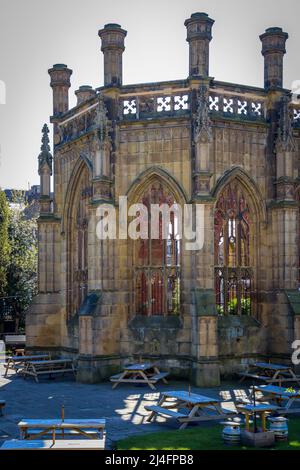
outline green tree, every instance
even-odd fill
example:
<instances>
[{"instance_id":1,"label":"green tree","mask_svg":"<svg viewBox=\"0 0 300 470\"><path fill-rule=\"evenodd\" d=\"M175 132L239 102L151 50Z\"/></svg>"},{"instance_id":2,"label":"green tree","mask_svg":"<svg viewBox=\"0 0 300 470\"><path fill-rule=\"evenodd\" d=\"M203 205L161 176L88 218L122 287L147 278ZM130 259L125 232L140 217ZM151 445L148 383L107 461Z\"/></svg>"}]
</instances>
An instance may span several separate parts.
<instances>
[{"instance_id":1,"label":"green tree","mask_svg":"<svg viewBox=\"0 0 300 470\"><path fill-rule=\"evenodd\" d=\"M0 188L0 297L4 297L6 292L7 284L7 272L10 259L10 247L8 233L9 223L9 219L10 211L8 202L5 193Z\"/></svg>"},{"instance_id":2,"label":"green tree","mask_svg":"<svg viewBox=\"0 0 300 470\"><path fill-rule=\"evenodd\" d=\"M26 200L20 201L20 195L18 195L18 203L11 205L8 231L10 247L10 260L7 272L7 287L6 292L14 311L16 322L16 331L20 327L24 327L25 319L24 314L37 290L37 228L36 217L28 218L26 215L28 207Z\"/></svg>"}]
</instances>

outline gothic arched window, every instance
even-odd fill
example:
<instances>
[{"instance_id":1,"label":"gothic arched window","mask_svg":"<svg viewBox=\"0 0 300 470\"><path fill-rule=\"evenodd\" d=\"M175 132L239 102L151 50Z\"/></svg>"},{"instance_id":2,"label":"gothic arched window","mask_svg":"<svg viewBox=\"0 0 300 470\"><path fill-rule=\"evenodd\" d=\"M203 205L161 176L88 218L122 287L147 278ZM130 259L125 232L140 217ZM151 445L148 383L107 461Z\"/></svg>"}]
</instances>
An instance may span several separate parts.
<instances>
[{"instance_id":1,"label":"gothic arched window","mask_svg":"<svg viewBox=\"0 0 300 470\"><path fill-rule=\"evenodd\" d=\"M148 210L148 239L139 239L134 242L134 295L135 313L138 315L158 315L179 314L180 304L180 242L177 232L177 225L178 221L175 212L170 211L170 217L168 238L163 239L162 232L162 217L160 213L159 226L159 239L151 239L151 204L167 204L170 208L175 202L174 197L169 191L164 189L163 185L158 181L154 181L147 189L138 202L145 204Z\"/></svg>"},{"instance_id":2,"label":"gothic arched window","mask_svg":"<svg viewBox=\"0 0 300 470\"><path fill-rule=\"evenodd\" d=\"M253 278L250 257L250 245L251 215L248 203L242 189L237 181L233 181L224 188L217 202L215 211L214 232L215 272L215 280L216 300L217 310L220 315L229 314L234 315L247 314L251 314L251 294Z\"/></svg>"},{"instance_id":3,"label":"gothic arched window","mask_svg":"<svg viewBox=\"0 0 300 470\"><path fill-rule=\"evenodd\" d=\"M87 294L88 286L88 219L89 221L88 207L91 191L89 179L89 174L86 166L83 166L79 180L76 187L76 192L73 199L72 206L72 217L70 217L69 240L70 238L70 267L68 287L68 311L71 316L77 313Z\"/></svg>"}]
</instances>

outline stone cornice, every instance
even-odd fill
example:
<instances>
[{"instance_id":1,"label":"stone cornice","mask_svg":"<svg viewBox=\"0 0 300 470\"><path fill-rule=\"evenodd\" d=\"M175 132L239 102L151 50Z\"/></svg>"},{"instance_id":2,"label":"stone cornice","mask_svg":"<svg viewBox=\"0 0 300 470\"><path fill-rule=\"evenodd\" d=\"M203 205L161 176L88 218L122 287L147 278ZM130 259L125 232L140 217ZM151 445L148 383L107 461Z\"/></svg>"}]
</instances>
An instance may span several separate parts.
<instances>
[{"instance_id":1,"label":"stone cornice","mask_svg":"<svg viewBox=\"0 0 300 470\"><path fill-rule=\"evenodd\" d=\"M298 204L297 201L280 200L278 201L272 201L268 204L267 208L271 210L275 209L283 209L281 208L289 209L293 209L298 208Z\"/></svg>"}]
</instances>

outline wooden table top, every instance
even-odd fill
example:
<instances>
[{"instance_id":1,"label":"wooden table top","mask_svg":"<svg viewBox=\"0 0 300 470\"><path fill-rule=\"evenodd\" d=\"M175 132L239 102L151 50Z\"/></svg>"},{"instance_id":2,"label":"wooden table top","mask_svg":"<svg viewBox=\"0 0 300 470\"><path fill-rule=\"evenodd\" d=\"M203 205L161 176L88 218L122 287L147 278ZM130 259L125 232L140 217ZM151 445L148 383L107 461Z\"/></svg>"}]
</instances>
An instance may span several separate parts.
<instances>
[{"instance_id":1,"label":"wooden table top","mask_svg":"<svg viewBox=\"0 0 300 470\"><path fill-rule=\"evenodd\" d=\"M18 424L19 427L46 427L46 428L50 426L59 426L62 421L62 419L22 419Z\"/></svg>"},{"instance_id":2,"label":"wooden table top","mask_svg":"<svg viewBox=\"0 0 300 470\"><path fill-rule=\"evenodd\" d=\"M105 427L106 419L63 419L65 420L59 419L24 419L18 423L18 427L42 428L53 427L76 427L80 428L81 427L85 428L92 427Z\"/></svg>"},{"instance_id":3,"label":"wooden table top","mask_svg":"<svg viewBox=\"0 0 300 470\"><path fill-rule=\"evenodd\" d=\"M7 359L15 361L23 362L26 361L30 361L35 359L39 359L48 358L49 360L49 355L35 355L29 356L30 355L26 356L9 356Z\"/></svg>"},{"instance_id":4,"label":"wooden table top","mask_svg":"<svg viewBox=\"0 0 300 470\"><path fill-rule=\"evenodd\" d=\"M245 404L240 405L237 405L237 409L242 412L244 411L255 412L253 411L257 412L274 411L279 409L279 407L274 405L264 404L259 404L255 405L251 404Z\"/></svg>"},{"instance_id":5,"label":"wooden table top","mask_svg":"<svg viewBox=\"0 0 300 470\"><path fill-rule=\"evenodd\" d=\"M189 391L169 391L167 392L162 392L162 395L167 396L165 397L175 398L179 400L185 401L192 404L203 404L216 403L220 403L220 401L218 398L214 398L187 392Z\"/></svg>"},{"instance_id":6,"label":"wooden table top","mask_svg":"<svg viewBox=\"0 0 300 470\"><path fill-rule=\"evenodd\" d=\"M133 371L144 371L150 369L154 367L153 364L149 363L136 363L138 364L133 364L124 367L124 370Z\"/></svg>"},{"instance_id":7,"label":"wooden table top","mask_svg":"<svg viewBox=\"0 0 300 470\"><path fill-rule=\"evenodd\" d=\"M39 361L39 360L34 361L30 361L29 360L30 364L36 365L57 364L68 363L72 363L73 361L74 360L69 358L65 358L63 359L52 359Z\"/></svg>"}]
</instances>

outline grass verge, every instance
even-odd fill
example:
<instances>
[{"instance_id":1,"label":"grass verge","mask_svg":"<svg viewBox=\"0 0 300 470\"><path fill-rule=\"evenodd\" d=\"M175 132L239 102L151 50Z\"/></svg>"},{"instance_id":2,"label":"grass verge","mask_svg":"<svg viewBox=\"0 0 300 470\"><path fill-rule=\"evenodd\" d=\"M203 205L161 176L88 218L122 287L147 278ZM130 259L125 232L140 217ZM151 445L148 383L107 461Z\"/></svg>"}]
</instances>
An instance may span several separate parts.
<instances>
[{"instance_id":1,"label":"grass verge","mask_svg":"<svg viewBox=\"0 0 300 470\"><path fill-rule=\"evenodd\" d=\"M134 436L118 441L117 446L117 450L244 450L249 449L244 446L228 446L223 444L221 436L223 426L219 424L214 426L206 426L202 427L198 425L189 429L159 432ZM289 437L288 442L277 443L269 450L300 450L300 418L290 418L288 423L289 427ZM248 448L252 450L258 449Z\"/></svg>"}]
</instances>

